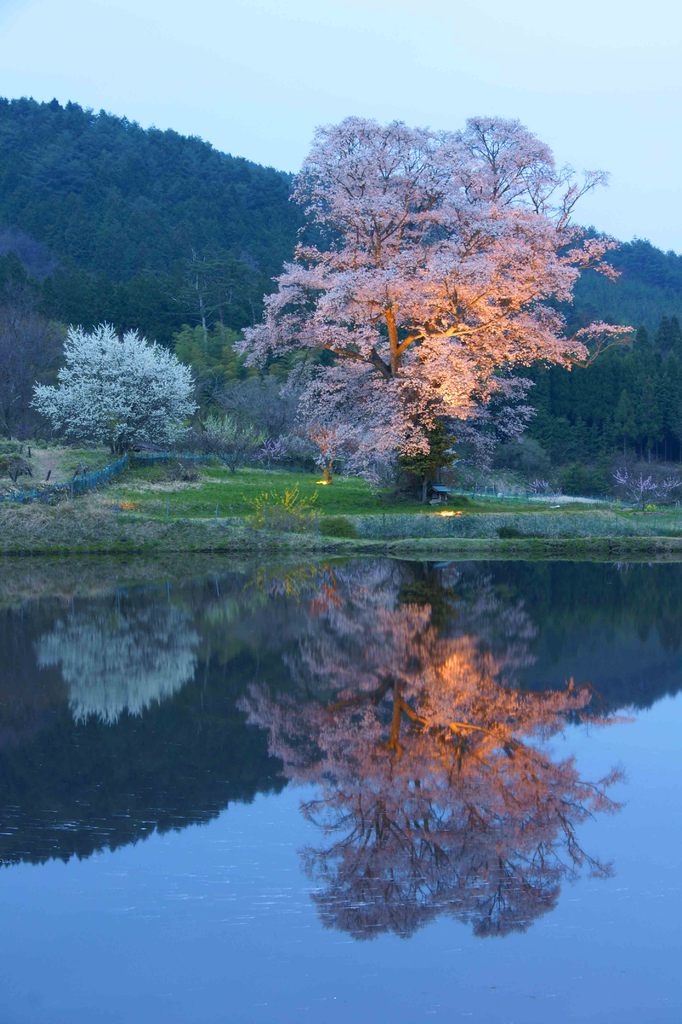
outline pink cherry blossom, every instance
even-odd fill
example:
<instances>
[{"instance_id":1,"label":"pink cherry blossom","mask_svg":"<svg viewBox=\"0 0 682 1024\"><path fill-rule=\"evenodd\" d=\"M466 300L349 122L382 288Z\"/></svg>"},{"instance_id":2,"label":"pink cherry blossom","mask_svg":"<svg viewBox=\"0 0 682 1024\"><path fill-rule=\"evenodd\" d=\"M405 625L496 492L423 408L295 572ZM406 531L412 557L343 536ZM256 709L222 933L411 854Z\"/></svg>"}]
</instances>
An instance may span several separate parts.
<instances>
[{"instance_id":1,"label":"pink cherry blossom","mask_svg":"<svg viewBox=\"0 0 682 1024\"><path fill-rule=\"evenodd\" d=\"M242 347L252 365L294 349L328 350L336 357L333 365L318 368L307 400L319 421L325 418L361 425L362 447L377 453L423 451L426 432L438 418L465 419L476 416L513 370L540 360L565 366L589 360L588 341L600 346L628 330L600 323L569 337L555 304L570 302L578 274L587 267L614 278L615 272L604 258L617 243L606 237L588 237L573 221L574 207L585 193L606 181L603 172L589 172L580 180L570 168L557 168L550 149L515 120L471 118L462 132L441 132L357 118L319 129L295 183L294 199L304 207L309 231L278 279L278 290L267 298L263 323L246 331Z\"/></svg>"}]
</instances>

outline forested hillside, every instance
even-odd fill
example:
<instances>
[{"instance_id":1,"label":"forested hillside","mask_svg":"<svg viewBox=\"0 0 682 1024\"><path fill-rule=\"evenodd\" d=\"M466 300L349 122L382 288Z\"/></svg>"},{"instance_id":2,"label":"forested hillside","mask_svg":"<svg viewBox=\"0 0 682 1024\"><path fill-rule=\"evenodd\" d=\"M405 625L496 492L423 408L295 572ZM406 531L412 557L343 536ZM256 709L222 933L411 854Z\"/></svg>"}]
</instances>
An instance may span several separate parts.
<instances>
[{"instance_id":1,"label":"forested hillside","mask_svg":"<svg viewBox=\"0 0 682 1024\"><path fill-rule=\"evenodd\" d=\"M0 253L17 253L30 276L39 280L43 311L59 320L87 323L108 319L121 326L135 325L166 342L183 323L220 322L237 329L258 317L263 293L293 248L299 221L298 209L288 201L290 182L288 175L219 152L200 139L183 137L172 131L146 130L126 120L103 113L95 114L76 105L20 100L0 100Z\"/></svg>"},{"instance_id":2,"label":"forested hillside","mask_svg":"<svg viewBox=\"0 0 682 1024\"><path fill-rule=\"evenodd\" d=\"M593 272L584 273L576 286L573 318L585 323L595 319L603 319L609 322L631 324L637 327L644 326L651 334L657 330L663 317L675 317L682 320L682 255L661 251L645 240L636 239L629 243L624 243L610 255L610 261L619 271L621 276L615 283Z\"/></svg>"},{"instance_id":3,"label":"forested hillside","mask_svg":"<svg viewBox=\"0 0 682 1024\"><path fill-rule=\"evenodd\" d=\"M188 138L171 131L145 130L123 118L82 109L79 105L0 99L0 254L17 253L30 276L41 282L41 300L46 312L59 320L92 323L107 317L122 326L136 325L166 342L183 323L220 322L237 330L259 316L262 296L293 249L301 214L289 200L290 176L220 152L198 138ZM682 316L682 256L662 252L643 240L623 245L611 258L623 275L615 286L597 274L586 274L577 287L572 319L583 323L595 317L642 326L655 333L663 316Z\"/></svg>"},{"instance_id":4,"label":"forested hillside","mask_svg":"<svg viewBox=\"0 0 682 1024\"><path fill-rule=\"evenodd\" d=\"M657 331L651 335L644 327L639 329L631 345L614 348L605 353L588 368L535 370L531 402L537 411L528 432L542 447L548 466L543 467L542 458L535 468L540 475L550 466L585 462L596 468L585 470L574 467L564 481L566 490L584 493L602 493L609 489L608 463L615 453L648 462L653 459L682 462L682 331L676 317L662 319Z\"/></svg>"},{"instance_id":5,"label":"forested hillside","mask_svg":"<svg viewBox=\"0 0 682 1024\"><path fill-rule=\"evenodd\" d=\"M102 112L96 114L73 104L0 99L0 358L4 344L12 359L19 343L26 354L19 384L0 384L0 431L21 430L33 380L53 373L59 343L47 321L90 325L106 320L121 328L135 327L171 347L194 368L203 397L246 375L232 348L238 330L260 318L263 296L293 249L302 215L289 200L290 176L219 152L202 140L138 125ZM535 369L531 400L538 412L529 430L538 451L511 454L525 472L543 475L548 466L603 463L618 450L642 458L680 459L682 445L682 256L660 251L646 241L636 240L623 245L609 257L622 274L615 284L591 272L578 282L575 305L565 311L573 329L595 320L628 323L641 328L633 345L607 353L587 370ZM573 480L576 489L590 489L589 479Z\"/></svg>"}]
</instances>

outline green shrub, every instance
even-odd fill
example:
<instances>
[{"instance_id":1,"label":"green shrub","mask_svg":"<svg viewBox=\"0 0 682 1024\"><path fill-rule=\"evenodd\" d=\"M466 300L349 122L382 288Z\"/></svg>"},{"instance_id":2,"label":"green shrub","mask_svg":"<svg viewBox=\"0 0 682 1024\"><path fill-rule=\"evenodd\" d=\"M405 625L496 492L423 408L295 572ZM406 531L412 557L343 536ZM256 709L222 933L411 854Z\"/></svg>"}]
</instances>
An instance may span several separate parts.
<instances>
[{"instance_id":1,"label":"green shrub","mask_svg":"<svg viewBox=\"0 0 682 1024\"><path fill-rule=\"evenodd\" d=\"M529 535L515 527L507 526L502 526L497 529L497 534L500 539L516 539L526 537Z\"/></svg>"},{"instance_id":2,"label":"green shrub","mask_svg":"<svg viewBox=\"0 0 682 1024\"><path fill-rule=\"evenodd\" d=\"M320 519L319 527L319 531L322 535L326 536L342 538L357 538L358 534L356 526L348 519L342 516L327 516Z\"/></svg>"},{"instance_id":3,"label":"green shrub","mask_svg":"<svg viewBox=\"0 0 682 1024\"><path fill-rule=\"evenodd\" d=\"M298 484L283 491L262 492L252 500L252 525L258 529L278 531L304 532L311 529L315 522L315 507L318 495L314 492L308 499L301 496Z\"/></svg>"},{"instance_id":4,"label":"green shrub","mask_svg":"<svg viewBox=\"0 0 682 1024\"><path fill-rule=\"evenodd\" d=\"M547 477L551 472L552 467L549 455L537 440L527 435L517 440L508 441L499 446L494 457L494 466L498 469L508 469L521 472L523 476L529 479L536 477Z\"/></svg>"},{"instance_id":5,"label":"green shrub","mask_svg":"<svg viewBox=\"0 0 682 1024\"><path fill-rule=\"evenodd\" d=\"M610 482L606 473L601 469L594 467L587 466L581 463L573 463L563 470L560 477L561 488L565 494L572 495L603 496L609 493L610 487Z\"/></svg>"},{"instance_id":6,"label":"green shrub","mask_svg":"<svg viewBox=\"0 0 682 1024\"><path fill-rule=\"evenodd\" d=\"M23 446L20 442L6 439L0 439L0 455L19 455Z\"/></svg>"}]
</instances>

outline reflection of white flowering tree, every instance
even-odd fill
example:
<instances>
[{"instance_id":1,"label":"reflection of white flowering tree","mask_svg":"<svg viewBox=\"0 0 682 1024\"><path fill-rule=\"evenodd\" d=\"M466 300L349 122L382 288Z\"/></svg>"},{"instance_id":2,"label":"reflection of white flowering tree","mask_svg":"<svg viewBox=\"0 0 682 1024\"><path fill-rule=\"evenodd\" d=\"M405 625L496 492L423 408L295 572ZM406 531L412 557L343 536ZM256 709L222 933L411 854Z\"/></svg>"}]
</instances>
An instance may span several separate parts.
<instances>
[{"instance_id":1,"label":"reflection of white flowering tree","mask_svg":"<svg viewBox=\"0 0 682 1024\"><path fill-rule=\"evenodd\" d=\"M80 723L94 716L108 724L114 724L123 712L138 716L152 704L168 698L193 677L197 661L196 649L199 639L185 610L169 603L137 608L96 609L71 613L37 642L37 657L40 667L59 667L69 690L69 703L74 719Z\"/></svg>"}]
</instances>

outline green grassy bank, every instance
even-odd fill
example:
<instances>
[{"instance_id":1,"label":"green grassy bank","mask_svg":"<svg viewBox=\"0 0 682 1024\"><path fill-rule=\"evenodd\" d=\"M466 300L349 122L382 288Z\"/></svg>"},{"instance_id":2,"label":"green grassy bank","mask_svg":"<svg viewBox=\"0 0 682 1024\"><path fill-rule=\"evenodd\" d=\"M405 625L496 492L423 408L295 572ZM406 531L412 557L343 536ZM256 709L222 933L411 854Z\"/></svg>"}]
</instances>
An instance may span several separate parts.
<instances>
[{"instance_id":1,"label":"green grassy bank","mask_svg":"<svg viewBox=\"0 0 682 1024\"><path fill-rule=\"evenodd\" d=\"M531 557L682 557L682 513L677 510L638 512L582 504L557 508L529 501L456 498L447 506L431 507L398 499L356 479L340 479L325 487L308 474L242 470L234 474L218 466L200 467L192 480L176 480L177 467L158 465L132 469L103 491L53 505L0 505L0 552L6 555L87 553L138 554L225 552L246 557L263 553L317 554L384 553L418 557L458 556ZM275 501L287 490L295 489L307 509L304 519L277 530L255 528L253 515L256 499L266 493Z\"/></svg>"},{"instance_id":2,"label":"green grassy bank","mask_svg":"<svg viewBox=\"0 0 682 1024\"><path fill-rule=\"evenodd\" d=\"M379 535L378 522L373 525L372 536L329 536L315 530L303 533L261 531L251 528L245 521L180 518L164 521L134 513L116 513L83 500L52 507L36 505L0 510L0 552L6 555L87 553L140 554L227 552L240 557L278 553L305 555L383 553L414 557L467 556L582 557L669 556L682 557L682 537L653 533L651 520L644 523L646 533L637 534L630 523L630 534L590 534L590 521L584 522L584 534L576 531L581 524L568 514L548 521L547 535L538 534L538 516L532 516L533 532L524 534L526 513L498 514L508 530L516 530L517 536L504 536L492 532L493 516L477 516L465 523L467 535L419 535L419 517L415 517L413 535L396 537ZM561 536L562 518L572 533Z\"/></svg>"}]
</instances>

